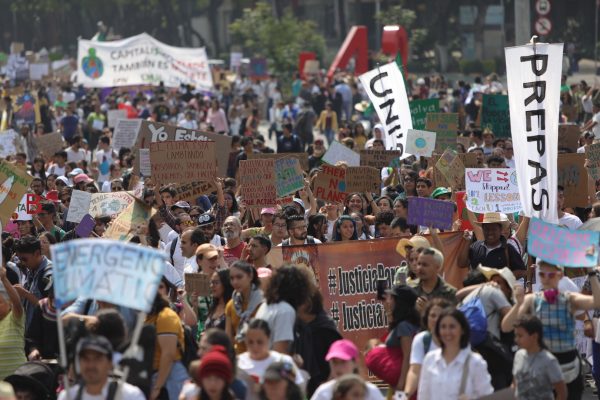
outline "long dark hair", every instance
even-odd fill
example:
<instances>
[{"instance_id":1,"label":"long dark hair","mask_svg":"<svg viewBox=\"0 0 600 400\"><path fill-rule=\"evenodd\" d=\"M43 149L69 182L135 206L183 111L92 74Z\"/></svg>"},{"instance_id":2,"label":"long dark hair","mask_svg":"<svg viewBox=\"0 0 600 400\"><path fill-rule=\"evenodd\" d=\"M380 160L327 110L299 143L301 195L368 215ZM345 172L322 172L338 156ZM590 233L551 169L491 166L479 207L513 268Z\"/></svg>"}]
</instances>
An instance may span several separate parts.
<instances>
[{"instance_id":1,"label":"long dark hair","mask_svg":"<svg viewBox=\"0 0 600 400\"><path fill-rule=\"evenodd\" d=\"M390 330L394 329L401 322L406 321L418 327L420 324L420 315L416 308L417 293L412 288L406 285L402 285L394 288L393 293L391 294L394 301L392 309L392 314L389 326Z\"/></svg>"},{"instance_id":2,"label":"long dark hair","mask_svg":"<svg viewBox=\"0 0 600 400\"><path fill-rule=\"evenodd\" d=\"M156 316L165 308L169 307L170 305L169 300L161 295L162 294L158 293L156 295L150 311L148 315Z\"/></svg>"},{"instance_id":3,"label":"long dark hair","mask_svg":"<svg viewBox=\"0 0 600 400\"><path fill-rule=\"evenodd\" d=\"M301 389L299 388L297 384L288 378L285 378L287 385L285 397L288 400L302 400L305 398L302 393ZM261 387L259 394L260 400L268 400L264 388Z\"/></svg>"},{"instance_id":4,"label":"long dark hair","mask_svg":"<svg viewBox=\"0 0 600 400\"><path fill-rule=\"evenodd\" d=\"M308 217L308 223L307 234L316 238L325 243L326 239L322 232L322 228L323 224L327 223L327 217L323 214L315 214Z\"/></svg>"},{"instance_id":5,"label":"long dark hair","mask_svg":"<svg viewBox=\"0 0 600 400\"><path fill-rule=\"evenodd\" d=\"M237 202L235 194L232 190L228 189L227 189L225 190L224 191L224 195L229 195L232 199L231 214L232 214L239 211L239 207ZM230 215L229 212L229 210L227 210L228 215Z\"/></svg>"},{"instance_id":6,"label":"long dark hair","mask_svg":"<svg viewBox=\"0 0 600 400\"><path fill-rule=\"evenodd\" d=\"M462 334L460 340L460 348L463 349L469 346L470 330L469 324L466 318L463 313L459 310L453 307L448 307L442 311L437 321L435 329L435 333L436 337L440 338L440 345L443 350L445 347L445 343L441 340L440 331L441 321L446 317L451 317L455 319L460 325L462 330Z\"/></svg>"},{"instance_id":7,"label":"long dark hair","mask_svg":"<svg viewBox=\"0 0 600 400\"><path fill-rule=\"evenodd\" d=\"M336 220L333 231L332 240L333 241L340 241L342 240L341 235L342 234L338 231L344 221L351 221L353 225L354 229L353 236L349 239L352 240L358 240L358 238L355 221L348 215L342 215Z\"/></svg>"},{"instance_id":8,"label":"long dark hair","mask_svg":"<svg viewBox=\"0 0 600 400\"><path fill-rule=\"evenodd\" d=\"M260 287L260 282L257 271L256 270L253 266L253 265L249 263L244 261L238 260L233 263L230 267L231 268L236 268L240 270L246 274L251 276L252 277L251 282L251 284L256 286L257 288Z\"/></svg>"},{"instance_id":9,"label":"long dark hair","mask_svg":"<svg viewBox=\"0 0 600 400\"><path fill-rule=\"evenodd\" d=\"M227 269L222 269L217 271L218 276L220 282L223 287L223 301L225 305L231 298L234 290L231 284L229 270ZM219 303L213 299L208 311L209 316L213 315Z\"/></svg>"},{"instance_id":10,"label":"long dark hair","mask_svg":"<svg viewBox=\"0 0 600 400\"><path fill-rule=\"evenodd\" d=\"M272 304L284 301L291 305L295 310L306 301L307 297L310 297L314 289L311 279L308 275L305 268L300 268L296 266L287 264L276 270L273 274L264 295L267 304Z\"/></svg>"}]
</instances>

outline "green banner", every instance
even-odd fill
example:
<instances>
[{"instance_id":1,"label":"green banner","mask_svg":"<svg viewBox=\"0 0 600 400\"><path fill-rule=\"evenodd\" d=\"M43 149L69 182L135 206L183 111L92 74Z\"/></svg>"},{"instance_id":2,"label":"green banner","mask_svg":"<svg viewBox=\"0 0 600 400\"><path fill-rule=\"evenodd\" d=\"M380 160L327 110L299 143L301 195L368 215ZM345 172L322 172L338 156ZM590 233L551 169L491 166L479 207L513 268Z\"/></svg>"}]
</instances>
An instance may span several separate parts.
<instances>
[{"instance_id":1,"label":"green banner","mask_svg":"<svg viewBox=\"0 0 600 400\"><path fill-rule=\"evenodd\" d=\"M417 130L421 130L425 129L426 123L426 119L427 113L435 113L439 112L439 99L429 99L425 100L414 100L409 103L413 126L413 129Z\"/></svg>"},{"instance_id":2,"label":"green banner","mask_svg":"<svg viewBox=\"0 0 600 400\"><path fill-rule=\"evenodd\" d=\"M484 129L488 128L493 132L496 138L507 138L511 136L510 120L508 95L490 94L484 94L483 97L482 107L481 128Z\"/></svg>"}]
</instances>

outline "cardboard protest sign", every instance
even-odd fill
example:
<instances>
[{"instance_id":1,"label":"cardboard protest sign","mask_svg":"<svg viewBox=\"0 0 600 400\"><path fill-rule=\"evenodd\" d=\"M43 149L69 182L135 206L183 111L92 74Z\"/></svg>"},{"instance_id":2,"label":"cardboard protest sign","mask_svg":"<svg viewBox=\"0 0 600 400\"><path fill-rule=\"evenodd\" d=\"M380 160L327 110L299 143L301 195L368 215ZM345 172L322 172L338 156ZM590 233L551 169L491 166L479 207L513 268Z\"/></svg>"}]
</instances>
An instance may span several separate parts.
<instances>
[{"instance_id":1,"label":"cardboard protest sign","mask_svg":"<svg viewBox=\"0 0 600 400\"><path fill-rule=\"evenodd\" d=\"M563 152L576 153L579 146L579 139L581 134L579 126L576 124L559 124L558 131L558 150Z\"/></svg>"},{"instance_id":2,"label":"cardboard protest sign","mask_svg":"<svg viewBox=\"0 0 600 400\"><path fill-rule=\"evenodd\" d=\"M600 143L593 143L595 144L585 146L585 152L586 158L589 163L587 169L588 173L592 179L596 180L600 179Z\"/></svg>"},{"instance_id":3,"label":"cardboard protest sign","mask_svg":"<svg viewBox=\"0 0 600 400\"><path fill-rule=\"evenodd\" d=\"M587 207L588 203L588 172L584 166L586 154L579 154L573 153L571 154L558 154L558 174L557 185L564 186L565 204L566 207Z\"/></svg>"},{"instance_id":4,"label":"cardboard protest sign","mask_svg":"<svg viewBox=\"0 0 600 400\"><path fill-rule=\"evenodd\" d=\"M483 129L488 128L493 132L496 138L507 138L511 137L509 108L508 95L496 94L483 94L482 105L481 128Z\"/></svg>"},{"instance_id":5,"label":"cardboard protest sign","mask_svg":"<svg viewBox=\"0 0 600 400\"><path fill-rule=\"evenodd\" d=\"M470 139L467 137L462 136L458 136L457 139L457 143L462 145L466 151L470 146Z\"/></svg>"},{"instance_id":6,"label":"cardboard protest sign","mask_svg":"<svg viewBox=\"0 0 600 400\"><path fill-rule=\"evenodd\" d=\"M366 166L381 169L389 166L392 161L399 158L402 152L395 150L360 150L360 166Z\"/></svg>"},{"instance_id":7,"label":"cardboard protest sign","mask_svg":"<svg viewBox=\"0 0 600 400\"><path fill-rule=\"evenodd\" d=\"M324 155L321 160L331 165L334 165L339 162L345 162L349 166L360 166L360 154L357 153L350 149L346 146L337 141L333 141Z\"/></svg>"},{"instance_id":8,"label":"cardboard protest sign","mask_svg":"<svg viewBox=\"0 0 600 400\"><path fill-rule=\"evenodd\" d=\"M2 226L6 226L14 211L17 207L20 201L26 193L30 185L33 178L26 171L16 167L8 162L0 159L0 219Z\"/></svg>"},{"instance_id":9,"label":"cardboard protest sign","mask_svg":"<svg viewBox=\"0 0 600 400\"><path fill-rule=\"evenodd\" d=\"M413 126L413 129L420 130L424 130L426 126L426 117L428 113L439 113L439 99L427 99L425 100L414 100L409 102Z\"/></svg>"},{"instance_id":10,"label":"cardboard protest sign","mask_svg":"<svg viewBox=\"0 0 600 400\"><path fill-rule=\"evenodd\" d=\"M117 215L127 208L135 199L130 192L118 191L120 192L104 193L93 193L91 199L88 213L95 218L100 217Z\"/></svg>"},{"instance_id":11,"label":"cardboard protest sign","mask_svg":"<svg viewBox=\"0 0 600 400\"><path fill-rule=\"evenodd\" d=\"M289 158L282 158L275 160L274 164L276 175L276 189L278 197L283 197L289 194L304 189L304 175L297 159Z\"/></svg>"},{"instance_id":12,"label":"cardboard protest sign","mask_svg":"<svg viewBox=\"0 0 600 400\"><path fill-rule=\"evenodd\" d=\"M306 153L254 153L249 155L248 156L247 160L262 159L273 159L277 160L283 158L294 158L298 160L303 171L309 171L308 154Z\"/></svg>"},{"instance_id":13,"label":"cardboard protest sign","mask_svg":"<svg viewBox=\"0 0 600 400\"><path fill-rule=\"evenodd\" d=\"M127 148L132 149L136 142L142 123L142 119L119 119L116 123L113 134L112 144L115 150L119 151L122 148Z\"/></svg>"},{"instance_id":14,"label":"cardboard protest sign","mask_svg":"<svg viewBox=\"0 0 600 400\"><path fill-rule=\"evenodd\" d=\"M139 149L139 156L140 172L141 176L145 177L149 177L153 174L152 173L150 154L150 149Z\"/></svg>"},{"instance_id":15,"label":"cardboard protest sign","mask_svg":"<svg viewBox=\"0 0 600 400\"><path fill-rule=\"evenodd\" d=\"M357 192L362 192L379 193L381 183L380 172L378 169L370 167L348 167L346 171L346 190L348 193Z\"/></svg>"},{"instance_id":16,"label":"cardboard protest sign","mask_svg":"<svg viewBox=\"0 0 600 400\"><path fill-rule=\"evenodd\" d=\"M138 137L136 144L136 148L149 148L151 143L156 143L168 141L214 141L218 168L218 176L224 177L227 176L227 161L230 155L232 138L231 136L193 130L188 129L156 122L146 121L142 121ZM134 161L134 174L139 174L139 160Z\"/></svg>"},{"instance_id":17,"label":"cardboard protest sign","mask_svg":"<svg viewBox=\"0 0 600 400\"><path fill-rule=\"evenodd\" d=\"M275 159L257 159L255 160L246 160L240 161L239 173L242 197L247 207L268 207L275 206L277 195L275 183L275 171L274 169Z\"/></svg>"},{"instance_id":18,"label":"cardboard protest sign","mask_svg":"<svg viewBox=\"0 0 600 400\"><path fill-rule=\"evenodd\" d=\"M176 198L182 201L194 202L195 204L196 199L202 195L211 193L217 190L212 182L193 182L187 184L177 185L173 186L173 187L177 193Z\"/></svg>"},{"instance_id":19,"label":"cardboard protest sign","mask_svg":"<svg viewBox=\"0 0 600 400\"><path fill-rule=\"evenodd\" d=\"M104 41L78 39L77 69L77 82L85 87L112 87L146 85L158 86L163 83L166 88L176 88L183 84L190 84L202 90L209 90L213 87L212 77L205 48L201 47L189 48L170 46L159 41L145 33L119 40Z\"/></svg>"},{"instance_id":20,"label":"cardboard protest sign","mask_svg":"<svg viewBox=\"0 0 600 400\"><path fill-rule=\"evenodd\" d=\"M127 118L127 113L125 109L114 109L112 110L108 110L107 113L107 124L109 128L115 128L118 120L125 119Z\"/></svg>"},{"instance_id":21,"label":"cardboard protest sign","mask_svg":"<svg viewBox=\"0 0 600 400\"><path fill-rule=\"evenodd\" d=\"M461 159L455 151L450 149L446 149L435 165L435 166L445 178L448 183L452 188L456 189L464 187L464 165ZM436 185L439 186L439 184L436 180Z\"/></svg>"},{"instance_id":22,"label":"cardboard protest sign","mask_svg":"<svg viewBox=\"0 0 600 400\"><path fill-rule=\"evenodd\" d=\"M67 214L66 221L75 223L79 223L86 214L88 214L92 197L92 193L84 191L77 190L73 190L69 207Z\"/></svg>"},{"instance_id":23,"label":"cardboard protest sign","mask_svg":"<svg viewBox=\"0 0 600 400\"><path fill-rule=\"evenodd\" d=\"M313 192L316 198L327 202L338 203L343 203L346 197L346 169L341 167L336 167L324 164L314 180L314 185Z\"/></svg>"},{"instance_id":24,"label":"cardboard protest sign","mask_svg":"<svg viewBox=\"0 0 600 400\"><path fill-rule=\"evenodd\" d=\"M388 322L383 303L376 299L378 280L386 280L388 287L392 287L397 268L402 265L406 265L407 261L396 253L395 249L398 242L398 238L328 243L321 245L311 245L274 247L269 254L271 260L281 259L281 263L292 263L308 268L314 273L318 288L323 297L323 303L326 311L333 320L342 336L353 341L359 349L364 348L370 339L384 336L388 331ZM452 232L439 234L444 247L444 268L443 275L448 283L458 288L462 287L462 282L468 270L457 267L456 260L462 245L462 232ZM276 267L282 264L271 264ZM425 235L431 243L431 238ZM275 253L281 253L281 258Z\"/></svg>"},{"instance_id":25,"label":"cardboard protest sign","mask_svg":"<svg viewBox=\"0 0 600 400\"><path fill-rule=\"evenodd\" d=\"M104 236L106 238L122 241L128 241L136 234L139 227L147 224L149 218L153 216L156 210L147 206L141 200L137 200L132 203L112 221Z\"/></svg>"},{"instance_id":26,"label":"cardboard protest sign","mask_svg":"<svg viewBox=\"0 0 600 400\"><path fill-rule=\"evenodd\" d=\"M156 295L158 285L164 272L166 257L166 253L147 247L105 239L84 239L65 242L51 246L51 251L53 263L53 283L56 305L60 308L66 303L80 297L86 299L95 299L146 312L150 310Z\"/></svg>"},{"instance_id":27,"label":"cardboard protest sign","mask_svg":"<svg viewBox=\"0 0 600 400\"><path fill-rule=\"evenodd\" d=\"M180 184L210 180L214 179L217 172L217 161L215 155L215 142L211 141L168 141L164 142L150 143L150 158L152 178L157 184L162 185L176 182Z\"/></svg>"},{"instance_id":28,"label":"cardboard protest sign","mask_svg":"<svg viewBox=\"0 0 600 400\"><path fill-rule=\"evenodd\" d=\"M185 289L186 293L190 294L194 293L198 296L211 296L210 283L210 276L205 274L199 273L185 273L184 275Z\"/></svg>"},{"instance_id":29,"label":"cardboard protest sign","mask_svg":"<svg viewBox=\"0 0 600 400\"><path fill-rule=\"evenodd\" d=\"M85 214L81 219L75 229L75 232L79 238L89 238L96 224L95 219L88 214Z\"/></svg>"},{"instance_id":30,"label":"cardboard protest sign","mask_svg":"<svg viewBox=\"0 0 600 400\"><path fill-rule=\"evenodd\" d=\"M426 130L436 132L436 141L435 150L442 152L448 149L456 149L456 140L458 129L458 113L428 113L426 120Z\"/></svg>"},{"instance_id":31,"label":"cardboard protest sign","mask_svg":"<svg viewBox=\"0 0 600 400\"><path fill-rule=\"evenodd\" d=\"M11 129L0 132L0 158L5 158L9 156L15 156L17 152L17 142L19 134L15 131Z\"/></svg>"},{"instance_id":32,"label":"cardboard protest sign","mask_svg":"<svg viewBox=\"0 0 600 400\"><path fill-rule=\"evenodd\" d=\"M600 232L594 231L580 231L563 228L556 225L545 222L537 218L532 218L529 224L528 239L528 252L534 256L538 257L547 262L553 264L568 267L595 267L598 263L600 236Z\"/></svg>"},{"instance_id":33,"label":"cardboard protest sign","mask_svg":"<svg viewBox=\"0 0 600 400\"><path fill-rule=\"evenodd\" d=\"M409 197L408 214L407 220L410 225L429 226L441 229L447 230L452 227L454 208L454 203L452 202L421 197Z\"/></svg>"},{"instance_id":34,"label":"cardboard protest sign","mask_svg":"<svg viewBox=\"0 0 600 400\"><path fill-rule=\"evenodd\" d=\"M39 155L43 155L47 158L53 157L55 153L62 150L64 145L63 137L61 133L57 132L58 133L50 133L35 137L33 139Z\"/></svg>"},{"instance_id":35,"label":"cardboard protest sign","mask_svg":"<svg viewBox=\"0 0 600 400\"><path fill-rule=\"evenodd\" d=\"M515 169L495 168L470 168L465 170L465 182L468 199L466 205L468 209L476 213L499 212L508 214L519 212L522 208L520 201L519 191Z\"/></svg>"},{"instance_id":36,"label":"cardboard protest sign","mask_svg":"<svg viewBox=\"0 0 600 400\"><path fill-rule=\"evenodd\" d=\"M427 131L409 129L407 136L407 153L417 156L430 157L432 153L435 148L436 138L436 133Z\"/></svg>"},{"instance_id":37,"label":"cardboard protest sign","mask_svg":"<svg viewBox=\"0 0 600 400\"><path fill-rule=\"evenodd\" d=\"M50 67L49 63L32 63L30 64L29 65L29 69L30 79L32 80L36 80L38 81L49 75L50 71Z\"/></svg>"}]
</instances>

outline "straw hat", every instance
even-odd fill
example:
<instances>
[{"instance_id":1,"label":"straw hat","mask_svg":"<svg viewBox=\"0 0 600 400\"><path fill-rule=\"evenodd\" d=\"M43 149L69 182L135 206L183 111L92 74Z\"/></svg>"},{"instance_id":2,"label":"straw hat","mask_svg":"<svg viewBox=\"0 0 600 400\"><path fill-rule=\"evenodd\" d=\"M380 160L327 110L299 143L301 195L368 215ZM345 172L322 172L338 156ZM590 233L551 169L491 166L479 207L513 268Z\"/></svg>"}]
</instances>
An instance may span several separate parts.
<instances>
[{"instance_id":1,"label":"straw hat","mask_svg":"<svg viewBox=\"0 0 600 400\"><path fill-rule=\"evenodd\" d=\"M419 235L415 235L408 239L404 238L399 240L396 247L396 252L406 259L407 255L406 247L410 247L418 249L419 248L430 248L431 245L427 238Z\"/></svg>"},{"instance_id":2,"label":"straw hat","mask_svg":"<svg viewBox=\"0 0 600 400\"><path fill-rule=\"evenodd\" d=\"M506 214L502 213L494 212L488 212L490 213L485 213L482 222L477 222L477 224L499 224L503 226L503 227L511 225L510 224L510 222L507 217Z\"/></svg>"},{"instance_id":3,"label":"straw hat","mask_svg":"<svg viewBox=\"0 0 600 400\"><path fill-rule=\"evenodd\" d=\"M477 268L485 277L489 282L493 276L498 275L502 277L507 283L512 292L514 287L518 283L512 271L507 267L500 269L493 268L482 266L480 263Z\"/></svg>"}]
</instances>

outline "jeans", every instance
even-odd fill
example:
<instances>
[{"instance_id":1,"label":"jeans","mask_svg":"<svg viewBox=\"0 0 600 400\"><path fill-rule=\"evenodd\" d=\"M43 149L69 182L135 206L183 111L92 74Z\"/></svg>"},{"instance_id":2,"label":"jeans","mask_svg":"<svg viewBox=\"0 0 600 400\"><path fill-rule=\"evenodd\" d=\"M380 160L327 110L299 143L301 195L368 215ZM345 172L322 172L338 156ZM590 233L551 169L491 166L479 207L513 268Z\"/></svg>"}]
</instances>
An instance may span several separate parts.
<instances>
[{"instance_id":1,"label":"jeans","mask_svg":"<svg viewBox=\"0 0 600 400\"><path fill-rule=\"evenodd\" d=\"M324 132L323 132L326 137L329 146L333 142L335 133L332 129L325 129Z\"/></svg>"},{"instance_id":2,"label":"jeans","mask_svg":"<svg viewBox=\"0 0 600 400\"><path fill-rule=\"evenodd\" d=\"M168 396L170 400L174 399L178 399L180 393L182 389L184 383L189 377L188 372L184 366L180 361L174 362L168 377L164 385L164 389L166 389ZM155 373L153 377L153 383L157 377L157 373Z\"/></svg>"}]
</instances>

